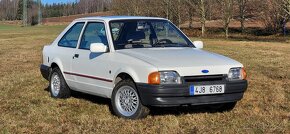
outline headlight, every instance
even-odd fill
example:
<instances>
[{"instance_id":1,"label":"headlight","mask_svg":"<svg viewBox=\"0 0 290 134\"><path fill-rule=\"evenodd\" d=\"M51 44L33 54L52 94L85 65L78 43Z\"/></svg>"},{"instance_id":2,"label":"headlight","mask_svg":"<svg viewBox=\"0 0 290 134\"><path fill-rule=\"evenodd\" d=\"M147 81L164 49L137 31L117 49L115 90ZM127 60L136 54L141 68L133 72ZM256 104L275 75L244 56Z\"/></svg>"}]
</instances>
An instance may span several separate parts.
<instances>
[{"instance_id":1,"label":"headlight","mask_svg":"<svg viewBox=\"0 0 290 134\"><path fill-rule=\"evenodd\" d=\"M246 79L246 72L244 68L238 67L240 68L232 68L229 70L228 77L229 80L241 80Z\"/></svg>"},{"instance_id":2,"label":"headlight","mask_svg":"<svg viewBox=\"0 0 290 134\"><path fill-rule=\"evenodd\" d=\"M149 73L148 80L148 84L180 84L181 82L181 81L180 77L178 73L174 71L164 71L160 72L154 72L150 74Z\"/></svg>"}]
</instances>

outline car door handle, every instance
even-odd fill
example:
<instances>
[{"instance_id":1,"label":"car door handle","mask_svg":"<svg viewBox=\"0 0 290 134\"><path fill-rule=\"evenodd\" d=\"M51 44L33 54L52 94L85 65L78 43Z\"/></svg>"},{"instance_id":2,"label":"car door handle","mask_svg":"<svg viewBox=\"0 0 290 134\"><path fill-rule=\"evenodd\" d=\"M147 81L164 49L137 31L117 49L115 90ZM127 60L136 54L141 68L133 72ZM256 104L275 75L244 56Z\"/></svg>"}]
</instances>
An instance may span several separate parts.
<instances>
[{"instance_id":1,"label":"car door handle","mask_svg":"<svg viewBox=\"0 0 290 134\"><path fill-rule=\"evenodd\" d=\"M73 59L75 58L79 58L79 54L74 54Z\"/></svg>"}]
</instances>

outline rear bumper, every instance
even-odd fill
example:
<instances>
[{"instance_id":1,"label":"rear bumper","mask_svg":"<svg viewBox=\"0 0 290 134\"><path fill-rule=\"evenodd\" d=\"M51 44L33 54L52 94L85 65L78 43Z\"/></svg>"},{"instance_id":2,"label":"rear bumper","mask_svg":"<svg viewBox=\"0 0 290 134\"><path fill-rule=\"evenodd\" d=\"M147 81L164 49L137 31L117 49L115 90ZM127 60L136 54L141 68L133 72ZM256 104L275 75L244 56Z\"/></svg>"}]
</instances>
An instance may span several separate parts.
<instances>
[{"instance_id":1,"label":"rear bumper","mask_svg":"<svg viewBox=\"0 0 290 134\"><path fill-rule=\"evenodd\" d=\"M49 79L50 69L50 67L42 64L40 66L40 71L44 79L45 78L47 81Z\"/></svg>"},{"instance_id":2,"label":"rear bumper","mask_svg":"<svg viewBox=\"0 0 290 134\"><path fill-rule=\"evenodd\" d=\"M192 105L215 104L220 103L235 102L241 100L243 97L243 95L246 90L248 85L246 80L240 80L238 81L231 81L209 82L199 82L187 84L175 85L152 85L137 83L137 87L141 100L144 105L155 106L169 106ZM190 85L213 85L215 84L225 84L225 93L221 94L211 95L205 95L191 96L189 90Z\"/></svg>"}]
</instances>

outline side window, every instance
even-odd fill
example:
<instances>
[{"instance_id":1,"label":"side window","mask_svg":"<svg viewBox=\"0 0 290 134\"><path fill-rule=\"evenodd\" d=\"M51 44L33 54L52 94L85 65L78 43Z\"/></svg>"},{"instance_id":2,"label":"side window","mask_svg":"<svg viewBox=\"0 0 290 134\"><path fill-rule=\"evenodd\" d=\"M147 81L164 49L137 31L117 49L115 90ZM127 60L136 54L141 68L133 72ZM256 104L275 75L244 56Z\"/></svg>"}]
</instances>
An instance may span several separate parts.
<instances>
[{"instance_id":1,"label":"side window","mask_svg":"<svg viewBox=\"0 0 290 134\"><path fill-rule=\"evenodd\" d=\"M103 23L97 22L89 22L86 27L82 36L80 46L79 48L81 49L85 49L89 50L90 48L91 43L103 43L104 45L108 45L107 37L106 34L105 25Z\"/></svg>"},{"instance_id":2,"label":"side window","mask_svg":"<svg viewBox=\"0 0 290 134\"><path fill-rule=\"evenodd\" d=\"M58 44L58 46L66 47L75 48L76 48L80 34L84 25L84 22L79 22L81 23L77 23L70 28L61 39Z\"/></svg>"}]
</instances>

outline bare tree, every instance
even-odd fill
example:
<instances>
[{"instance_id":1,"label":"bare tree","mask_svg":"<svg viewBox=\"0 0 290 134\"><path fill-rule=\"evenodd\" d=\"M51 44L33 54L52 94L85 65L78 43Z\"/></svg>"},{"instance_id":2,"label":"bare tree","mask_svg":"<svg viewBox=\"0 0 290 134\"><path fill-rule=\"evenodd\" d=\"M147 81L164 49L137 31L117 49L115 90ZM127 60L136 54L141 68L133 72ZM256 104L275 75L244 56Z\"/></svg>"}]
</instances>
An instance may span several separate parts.
<instances>
[{"instance_id":1,"label":"bare tree","mask_svg":"<svg viewBox=\"0 0 290 134\"><path fill-rule=\"evenodd\" d=\"M289 17L290 15L290 0L283 0L283 7L284 11L288 14Z\"/></svg>"},{"instance_id":2,"label":"bare tree","mask_svg":"<svg viewBox=\"0 0 290 134\"><path fill-rule=\"evenodd\" d=\"M17 13L19 0L0 0L0 21L3 20L15 20L17 17Z\"/></svg>"},{"instance_id":3,"label":"bare tree","mask_svg":"<svg viewBox=\"0 0 290 134\"><path fill-rule=\"evenodd\" d=\"M199 0L198 3L200 4L198 4L200 8L199 7L200 13L200 21L202 25L202 36L204 37L205 36L206 28L206 13L205 6L205 2L204 1L206 0Z\"/></svg>"},{"instance_id":4,"label":"bare tree","mask_svg":"<svg viewBox=\"0 0 290 134\"><path fill-rule=\"evenodd\" d=\"M191 6L188 8L189 12L188 10L189 14L189 28L193 28L193 21L194 11L194 7Z\"/></svg>"},{"instance_id":5,"label":"bare tree","mask_svg":"<svg viewBox=\"0 0 290 134\"><path fill-rule=\"evenodd\" d=\"M215 3L214 4L215 0L207 0L205 6L206 4L206 10L207 8L206 12L206 16L208 20L212 20L213 13L212 9L213 11L214 7Z\"/></svg>"},{"instance_id":6,"label":"bare tree","mask_svg":"<svg viewBox=\"0 0 290 134\"><path fill-rule=\"evenodd\" d=\"M263 20L265 27L266 30L268 34L275 34L281 32L282 30L285 35L286 33L286 24L289 19L287 12L285 12L286 7L287 3L282 2L286 0L274 0L276 1L270 0L263 0L262 8L261 19Z\"/></svg>"},{"instance_id":7,"label":"bare tree","mask_svg":"<svg viewBox=\"0 0 290 134\"><path fill-rule=\"evenodd\" d=\"M231 21L233 14L233 4L234 4L233 0L218 0L218 1L220 5L220 9L221 7L222 13L223 25L225 33L225 37L228 38L229 36L229 25Z\"/></svg>"},{"instance_id":8,"label":"bare tree","mask_svg":"<svg viewBox=\"0 0 290 134\"><path fill-rule=\"evenodd\" d=\"M202 31L202 37L206 36L205 35L206 29L206 13L205 4L205 0L197 0L199 1L193 0L187 0L186 2L193 8L197 6L198 11L200 18L201 27ZM191 21L190 23L192 23Z\"/></svg>"},{"instance_id":9,"label":"bare tree","mask_svg":"<svg viewBox=\"0 0 290 134\"><path fill-rule=\"evenodd\" d=\"M282 8L284 13L282 13L283 17L282 15L283 19L283 25L282 23L283 27L282 25L283 33L284 35L288 34L286 33L287 29L286 23L287 25L287 23L290 19L290 0L282 0L281 5L282 3Z\"/></svg>"},{"instance_id":10,"label":"bare tree","mask_svg":"<svg viewBox=\"0 0 290 134\"><path fill-rule=\"evenodd\" d=\"M26 26L27 26L28 20L28 13L27 8L28 10L27 4L28 6L28 1L27 0L23 0L23 25Z\"/></svg>"},{"instance_id":11,"label":"bare tree","mask_svg":"<svg viewBox=\"0 0 290 134\"><path fill-rule=\"evenodd\" d=\"M249 0L238 0L239 10L239 18L241 26L241 32L244 33L245 29L244 23L246 18L245 19L246 9L246 5Z\"/></svg>"},{"instance_id":12,"label":"bare tree","mask_svg":"<svg viewBox=\"0 0 290 134\"><path fill-rule=\"evenodd\" d=\"M166 18L169 19L169 12L170 8L169 10L170 4L170 0L163 0L164 2L165 4L166 2Z\"/></svg>"},{"instance_id":13,"label":"bare tree","mask_svg":"<svg viewBox=\"0 0 290 134\"><path fill-rule=\"evenodd\" d=\"M113 8L116 13L116 14L121 15L134 15L132 9L132 3L130 1L132 0L113 0Z\"/></svg>"},{"instance_id":14,"label":"bare tree","mask_svg":"<svg viewBox=\"0 0 290 134\"><path fill-rule=\"evenodd\" d=\"M78 13L83 13L85 14L95 12L104 11L105 9L105 8L109 7L111 0L78 0L78 2L76 2L77 6ZM118 3L121 4L122 1L118 0L114 0ZM123 7L126 8L128 7Z\"/></svg>"},{"instance_id":15,"label":"bare tree","mask_svg":"<svg viewBox=\"0 0 290 134\"><path fill-rule=\"evenodd\" d=\"M38 4L38 24L40 25L42 22L42 18L41 5L41 0L37 0Z\"/></svg>"},{"instance_id":16,"label":"bare tree","mask_svg":"<svg viewBox=\"0 0 290 134\"><path fill-rule=\"evenodd\" d=\"M180 12L181 8L182 4L181 6L181 0L178 0L178 7L177 11L178 21L178 26L180 29L181 21L181 10Z\"/></svg>"}]
</instances>

